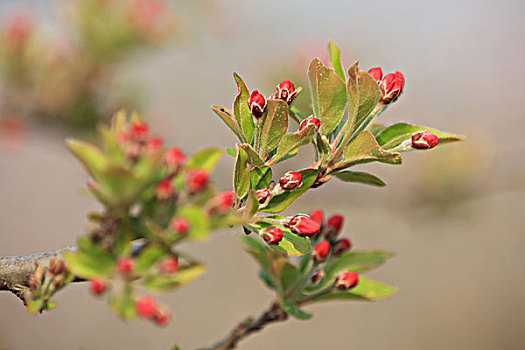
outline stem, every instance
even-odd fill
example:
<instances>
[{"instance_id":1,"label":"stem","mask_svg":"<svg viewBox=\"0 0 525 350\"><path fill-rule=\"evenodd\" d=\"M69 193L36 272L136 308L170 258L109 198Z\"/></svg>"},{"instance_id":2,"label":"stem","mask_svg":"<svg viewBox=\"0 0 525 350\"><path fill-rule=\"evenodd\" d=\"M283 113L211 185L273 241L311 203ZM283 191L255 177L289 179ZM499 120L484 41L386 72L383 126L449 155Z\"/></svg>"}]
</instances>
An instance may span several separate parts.
<instances>
[{"instance_id":1,"label":"stem","mask_svg":"<svg viewBox=\"0 0 525 350\"><path fill-rule=\"evenodd\" d=\"M286 314L279 309L279 304L275 302L271 305L269 309L263 313L256 319L249 317L235 327L228 336L210 347L199 349L202 350L226 350L235 349L238 343L243 339L261 330L266 326L272 323L280 321L285 321L287 318Z\"/></svg>"},{"instance_id":2,"label":"stem","mask_svg":"<svg viewBox=\"0 0 525 350\"><path fill-rule=\"evenodd\" d=\"M256 119L256 124L255 122L256 127L255 134L255 141L254 146L257 153L259 153L260 149L260 140L262 129L261 131L262 118L263 117Z\"/></svg>"}]
</instances>

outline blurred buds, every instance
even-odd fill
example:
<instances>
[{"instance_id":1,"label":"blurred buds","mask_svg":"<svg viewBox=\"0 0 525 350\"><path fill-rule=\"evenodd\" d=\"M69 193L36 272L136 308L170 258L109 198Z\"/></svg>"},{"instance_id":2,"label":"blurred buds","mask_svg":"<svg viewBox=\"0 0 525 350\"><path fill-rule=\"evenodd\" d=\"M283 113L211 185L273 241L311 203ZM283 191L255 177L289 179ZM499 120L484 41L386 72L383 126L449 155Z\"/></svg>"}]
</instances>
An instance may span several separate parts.
<instances>
[{"instance_id":1,"label":"blurred buds","mask_svg":"<svg viewBox=\"0 0 525 350\"><path fill-rule=\"evenodd\" d=\"M320 225L320 227L323 223L323 211L321 210L315 210L310 213L310 218Z\"/></svg>"},{"instance_id":2,"label":"blurred buds","mask_svg":"<svg viewBox=\"0 0 525 350\"><path fill-rule=\"evenodd\" d=\"M300 123L298 132L300 133L310 126L312 125L315 126L316 131L319 130L321 123L321 121L320 120L312 116L305 119Z\"/></svg>"},{"instance_id":3,"label":"blurred buds","mask_svg":"<svg viewBox=\"0 0 525 350\"><path fill-rule=\"evenodd\" d=\"M341 230L344 220L343 216L338 214L334 214L328 218L326 225L323 228L323 235L324 235L326 239L331 240L335 239L339 234Z\"/></svg>"},{"instance_id":4,"label":"blurred buds","mask_svg":"<svg viewBox=\"0 0 525 350\"><path fill-rule=\"evenodd\" d=\"M336 288L342 291L344 291L354 287L358 284L359 280L358 273L356 272L350 271L346 271L338 274L336 278L335 285Z\"/></svg>"},{"instance_id":5,"label":"blurred buds","mask_svg":"<svg viewBox=\"0 0 525 350\"><path fill-rule=\"evenodd\" d=\"M48 270L50 275L56 275L60 274L66 270L64 262L61 258L57 257L53 257L50 261L49 266L49 270Z\"/></svg>"},{"instance_id":6,"label":"blurred buds","mask_svg":"<svg viewBox=\"0 0 525 350\"><path fill-rule=\"evenodd\" d=\"M135 141L141 142L146 141L146 139L148 135L148 127L146 123L142 121L136 120L132 122L131 122L128 133L130 138Z\"/></svg>"},{"instance_id":7,"label":"blurred buds","mask_svg":"<svg viewBox=\"0 0 525 350\"><path fill-rule=\"evenodd\" d=\"M324 270L320 269L315 269L317 270L314 270L311 276L311 283L314 285L316 285L320 283L323 279L325 275L325 274Z\"/></svg>"},{"instance_id":8,"label":"blurred buds","mask_svg":"<svg viewBox=\"0 0 525 350\"><path fill-rule=\"evenodd\" d=\"M157 303L155 299L149 296L140 296L135 302L135 308L138 315L144 318L152 318L156 315L158 310L158 306Z\"/></svg>"},{"instance_id":9,"label":"blurred buds","mask_svg":"<svg viewBox=\"0 0 525 350\"><path fill-rule=\"evenodd\" d=\"M6 26L2 30L2 40L7 48L12 51L16 51L21 49L27 42L33 31L33 19L29 15L22 13L15 13L9 18Z\"/></svg>"},{"instance_id":10,"label":"blurred buds","mask_svg":"<svg viewBox=\"0 0 525 350\"><path fill-rule=\"evenodd\" d=\"M278 85L276 89L275 96L273 96L277 99L280 99L284 101L289 105L292 103L295 98L297 94L297 92L293 83L289 80L284 80Z\"/></svg>"},{"instance_id":11,"label":"blurred buds","mask_svg":"<svg viewBox=\"0 0 525 350\"><path fill-rule=\"evenodd\" d=\"M90 292L94 295L99 296L103 294L106 290L107 288L107 284L105 280L99 279L91 279L90 282L89 286Z\"/></svg>"},{"instance_id":12,"label":"blurred buds","mask_svg":"<svg viewBox=\"0 0 525 350\"><path fill-rule=\"evenodd\" d=\"M281 188L288 191L295 189L300 186L301 186L302 182L302 177L301 173L297 172L287 172L280 178L279 183Z\"/></svg>"},{"instance_id":13,"label":"blurred buds","mask_svg":"<svg viewBox=\"0 0 525 350\"><path fill-rule=\"evenodd\" d=\"M204 189L208 183L208 174L206 171L200 170L190 170L187 174L186 184L188 189L191 194L196 193Z\"/></svg>"},{"instance_id":14,"label":"blurred buds","mask_svg":"<svg viewBox=\"0 0 525 350\"><path fill-rule=\"evenodd\" d=\"M189 228L189 223L186 219L182 218L176 218L171 222L171 226L174 232L178 234L185 234L188 232Z\"/></svg>"},{"instance_id":15,"label":"blurred buds","mask_svg":"<svg viewBox=\"0 0 525 350\"><path fill-rule=\"evenodd\" d=\"M181 150L175 147L172 148L166 151L165 158L165 162L169 172L171 173L175 173L179 171L182 167L183 166L186 159L185 155L183 154Z\"/></svg>"},{"instance_id":16,"label":"blurred buds","mask_svg":"<svg viewBox=\"0 0 525 350\"><path fill-rule=\"evenodd\" d=\"M162 148L163 144L163 140L162 138L158 136L154 136L147 141L145 145L145 152L150 155L158 153Z\"/></svg>"},{"instance_id":17,"label":"blurred buds","mask_svg":"<svg viewBox=\"0 0 525 350\"><path fill-rule=\"evenodd\" d=\"M155 195L157 200L162 201L164 201L170 199L175 193L172 182L170 179L163 179L157 186Z\"/></svg>"},{"instance_id":18,"label":"blurred buds","mask_svg":"<svg viewBox=\"0 0 525 350\"><path fill-rule=\"evenodd\" d=\"M264 96L257 91L259 90L254 90L251 94L248 102L250 110L254 117L258 119L261 118L264 113L266 109L266 100Z\"/></svg>"},{"instance_id":19,"label":"blurred buds","mask_svg":"<svg viewBox=\"0 0 525 350\"><path fill-rule=\"evenodd\" d=\"M320 263L325 261L330 251L330 244L328 241L324 240L319 242L315 245L313 250L312 253L312 257L315 263Z\"/></svg>"},{"instance_id":20,"label":"blurred buds","mask_svg":"<svg viewBox=\"0 0 525 350\"><path fill-rule=\"evenodd\" d=\"M179 266L178 262L178 258L174 256L168 256L160 261L158 264L158 268L161 272L169 274L173 273L177 271Z\"/></svg>"},{"instance_id":21,"label":"blurred buds","mask_svg":"<svg viewBox=\"0 0 525 350\"><path fill-rule=\"evenodd\" d=\"M279 228L274 226L269 226L262 230L260 233L261 236L266 243L273 245L277 245L281 241L283 237L283 233L282 229Z\"/></svg>"},{"instance_id":22,"label":"blurred buds","mask_svg":"<svg viewBox=\"0 0 525 350\"><path fill-rule=\"evenodd\" d=\"M154 316L154 320L157 325L160 326L164 326L168 323L171 318L171 314L170 311L164 308L160 308L162 309L158 309Z\"/></svg>"},{"instance_id":23,"label":"blurred buds","mask_svg":"<svg viewBox=\"0 0 525 350\"><path fill-rule=\"evenodd\" d=\"M320 231L320 225L309 217L308 216L299 214L293 217L286 225L294 233L303 236L312 236L316 234Z\"/></svg>"},{"instance_id":24,"label":"blurred buds","mask_svg":"<svg viewBox=\"0 0 525 350\"><path fill-rule=\"evenodd\" d=\"M434 148L439 142L439 137L433 134L428 131L420 131L413 134L412 133L411 142L411 146L416 149L429 149Z\"/></svg>"},{"instance_id":25,"label":"blurred buds","mask_svg":"<svg viewBox=\"0 0 525 350\"><path fill-rule=\"evenodd\" d=\"M223 214L229 211L232 207L236 199L236 195L231 191L224 191L217 194L214 199L212 208L210 209L210 213L215 214Z\"/></svg>"},{"instance_id":26,"label":"blurred buds","mask_svg":"<svg viewBox=\"0 0 525 350\"><path fill-rule=\"evenodd\" d=\"M377 83L380 83L381 80L383 75L382 69L381 67L377 67L369 70L368 73Z\"/></svg>"},{"instance_id":27,"label":"blurred buds","mask_svg":"<svg viewBox=\"0 0 525 350\"><path fill-rule=\"evenodd\" d=\"M340 255L345 252L351 249L352 245L350 240L346 238L341 238L335 242L333 250L333 254L336 256Z\"/></svg>"},{"instance_id":28,"label":"blurred buds","mask_svg":"<svg viewBox=\"0 0 525 350\"><path fill-rule=\"evenodd\" d=\"M266 206L270 200L271 198L271 192L267 189L260 189L256 191L256 196L260 207Z\"/></svg>"},{"instance_id":29,"label":"blurred buds","mask_svg":"<svg viewBox=\"0 0 525 350\"><path fill-rule=\"evenodd\" d=\"M130 275L134 268L135 263L132 257L125 257L120 259L119 259L116 264L117 271L121 274L125 276L126 276Z\"/></svg>"}]
</instances>

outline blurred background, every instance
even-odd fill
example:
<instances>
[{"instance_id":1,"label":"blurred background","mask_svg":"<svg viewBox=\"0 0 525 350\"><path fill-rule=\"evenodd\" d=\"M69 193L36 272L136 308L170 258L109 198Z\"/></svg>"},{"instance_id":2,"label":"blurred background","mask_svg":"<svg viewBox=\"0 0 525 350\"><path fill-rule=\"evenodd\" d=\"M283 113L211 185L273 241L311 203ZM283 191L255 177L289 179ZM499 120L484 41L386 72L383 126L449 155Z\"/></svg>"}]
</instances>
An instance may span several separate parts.
<instances>
[{"instance_id":1,"label":"blurred background","mask_svg":"<svg viewBox=\"0 0 525 350\"><path fill-rule=\"evenodd\" d=\"M314 55L326 60L326 42L332 38L342 49L346 67L358 58L363 69L381 65L385 71L401 70L407 78L405 93L382 117L385 122L407 120L468 136L467 141L430 151L406 154L404 167L363 165L389 184L381 189L333 182L302 197L288 212L306 212L321 207L327 213L338 212L346 216L345 233L358 249L386 249L398 255L371 276L401 288L396 296L380 303L326 303L307 308L316 316L309 322L293 320L270 327L241 343L241 349L524 349L525 303L525 253L524 179L525 123L521 103L525 96L525 48L523 44L525 4L522 0L391 1L117 0L1 0L0 13L0 256L25 254L72 245L87 225L86 213L98 206L82 189L87 176L64 147L63 138L68 135L91 139L97 122L106 120L118 106L140 110L155 130L189 153L207 145L232 146L234 137L211 112L209 104L230 105L237 91L231 75L235 69L252 88L270 94L279 81L287 78L308 89L305 72ZM58 310L30 317L17 298L7 293L0 294L0 349L167 349L177 342L184 350L212 344L248 315L260 313L273 297L258 279L255 265L241 249L233 230L216 233L207 244L188 244L188 250L206 262L209 270L201 279L163 298L175 313L170 326L160 329L146 322L122 323L103 302L90 297L85 285L77 284L56 295ZM232 159L225 156L213 179L223 188L230 188ZM291 167L303 167L310 156L307 151L284 165ZM308 108L308 92L297 98L297 105Z\"/></svg>"}]
</instances>

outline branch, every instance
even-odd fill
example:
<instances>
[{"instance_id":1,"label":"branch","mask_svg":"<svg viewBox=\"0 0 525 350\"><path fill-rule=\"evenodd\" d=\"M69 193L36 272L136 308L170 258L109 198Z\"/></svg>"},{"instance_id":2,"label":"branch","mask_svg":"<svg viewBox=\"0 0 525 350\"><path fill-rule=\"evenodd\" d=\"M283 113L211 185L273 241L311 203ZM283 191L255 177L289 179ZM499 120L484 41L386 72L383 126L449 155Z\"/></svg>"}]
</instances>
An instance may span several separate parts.
<instances>
[{"instance_id":1,"label":"branch","mask_svg":"<svg viewBox=\"0 0 525 350\"><path fill-rule=\"evenodd\" d=\"M234 328L231 332L229 336L210 347L201 349L199 350L228 350L235 349L238 342L252 334L258 332L271 323L281 321L285 321L287 318L287 314L280 310L279 305L276 301L271 307L256 319L249 317Z\"/></svg>"},{"instance_id":2,"label":"branch","mask_svg":"<svg viewBox=\"0 0 525 350\"><path fill-rule=\"evenodd\" d=\"M48 266L51 259L56 256L61 256L65 252L75 251L76 247L69 247L49 252L26 255L6 257L0 257L0 291L8 291L13 293L25 303L24 293L27 288L30 277L35 270L35 266L38 265Z\"/></svg>"}]
</instances>

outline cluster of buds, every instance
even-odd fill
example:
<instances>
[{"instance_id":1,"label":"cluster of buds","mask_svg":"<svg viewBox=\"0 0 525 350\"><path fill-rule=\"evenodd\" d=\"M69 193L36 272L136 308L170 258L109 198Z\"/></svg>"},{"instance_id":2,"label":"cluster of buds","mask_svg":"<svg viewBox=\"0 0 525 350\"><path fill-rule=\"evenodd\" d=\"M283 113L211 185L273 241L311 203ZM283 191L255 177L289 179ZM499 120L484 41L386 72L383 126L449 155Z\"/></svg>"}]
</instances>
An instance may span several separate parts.
<instances>
[{"instance_id":1,"label":"cluster of buds","mask_svg":"<svg viewBox=\"0 0 525 350\"><path fill-rule=\"evenodd\" d=\"M298 92L295 88L294 84L289 80L285 80L277 85L276 90L274 94L270 96L270 99L279 99L285 101L289 105L291 105L296 96ZM248 103L250 110L253 116L257 119L261 118L266 110L267 104L267 100L264 95L259 92L258 90L254 90L251 94L249 98Z\"/></svg>"},{"instance_id":2,"label":"cluster of buds","mask_svg":"<svg viewBox=\"0 0 525 350\"><path fill-rule=\"evenodd\" d=\"M166 325L169 321L171 317L171 313L165 307L160 307L155 299L149 296L141 296L135 300L135 309L137 313L140 317L154 321L157 325L162 326Z\"/></svg>"},{"instance_id":3,"label":"cluster of buds","mask_svg":"<svg viewBox=\"0 0 525 350\"><path fill-rule=\"evenodd\" d=\"M368 73L379 85L381 92L381 98L379 102L385 105L389 104L396 101L402 92L404 87L405 80L404 76L401 72L397 71L394 73L389 73L383 77L383 73L380 67L369 69Z\"/></svg>"}]
</instances>

